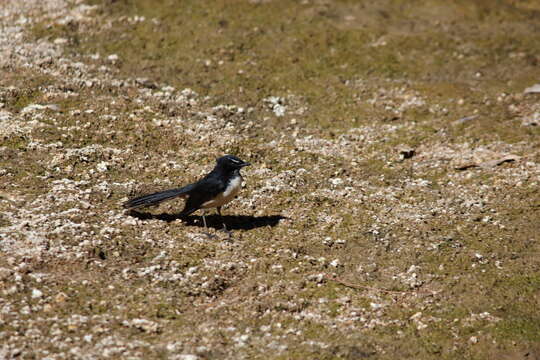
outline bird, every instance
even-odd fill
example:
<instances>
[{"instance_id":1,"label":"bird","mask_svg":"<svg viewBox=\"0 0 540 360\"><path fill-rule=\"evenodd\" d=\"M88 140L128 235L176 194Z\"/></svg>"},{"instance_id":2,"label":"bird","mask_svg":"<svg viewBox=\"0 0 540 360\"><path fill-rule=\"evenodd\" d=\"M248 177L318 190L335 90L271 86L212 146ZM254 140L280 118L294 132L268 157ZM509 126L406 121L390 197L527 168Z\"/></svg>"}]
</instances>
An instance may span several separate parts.
<instances>
[{"instance_id":1,"label":"bird","mask_svg":"<svg viewBox=\"0 0 540 360\"><path fill-rule=\"evenodd\" d=\"M222 206L233 200L239 192L241 188L243 179L240 170L250 164L233 155L225 155L216 159L216 164L212 171L196 182L185 186L158 192L133 198L127 201L123 205L125 209L136 209L156 205L165 201L180 197L186 198L185 206L179 215L181 218L187 216L200 209L206 209L215 207L220 217L222 216L221 211ZM204 211L202 216L205 230L207 227ZM223 223L224 230L227 231L225 223Z\"/></svg>"}]
</instances>

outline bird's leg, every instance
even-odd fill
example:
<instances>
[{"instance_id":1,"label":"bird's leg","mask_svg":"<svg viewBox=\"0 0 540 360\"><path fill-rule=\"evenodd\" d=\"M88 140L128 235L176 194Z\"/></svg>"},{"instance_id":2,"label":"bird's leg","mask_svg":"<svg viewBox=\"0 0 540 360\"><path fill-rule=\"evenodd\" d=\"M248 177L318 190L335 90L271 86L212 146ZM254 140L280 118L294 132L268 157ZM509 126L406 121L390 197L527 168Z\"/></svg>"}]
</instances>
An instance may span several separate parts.
<instances>
[{"instance_id":1,"label":"bird's leg","mask_svg":"<svg viewBox=\"0 0 540 360\"><path fill-rule=\"evenodd\" d=\"M221 207L217 207L217 212L220 217L222 221L223 226L222 230L226 232L227 232L227 230L225 222L224 223L221 211Z\"/></svg>"},{"instance_id":2,"label":"bird's leg","mask_svg":"<svg viewBox=\"0 0 540 360\"><path fill-rule=\"evenodd\" d=\"M206 222L205 216L205 212L203 209L202 219L203 217L203 223L205 231L204 234L210 238L214 238L216 236L214 235L213 235L208 232L208 228Z\"/></svg>"},{"instance_id":3,"label":"bird's leg","mask_svg":"<svg viewBox=\"0 0 540 360\"><path fill-rule=\"evenodd\" d=\"M223 222L223 217L221 213L221 207L217 207L217 212L219 216L220 216L222 220L223 228L220 230L228 234L229 238L229 240L232 236L232 232L228 230L224 221Z\"/></svg>"},{"instance_id":4,"label":"bird's leg","mask_svg":"<svg viewBox=\"0 0 540 360\"><path fill-rule=\"evenodd\" d=\"M207 226L205 218L205 213L204 210L202 215L203 223L205 230L207 230Z\"/></svg>"}]
</instances>

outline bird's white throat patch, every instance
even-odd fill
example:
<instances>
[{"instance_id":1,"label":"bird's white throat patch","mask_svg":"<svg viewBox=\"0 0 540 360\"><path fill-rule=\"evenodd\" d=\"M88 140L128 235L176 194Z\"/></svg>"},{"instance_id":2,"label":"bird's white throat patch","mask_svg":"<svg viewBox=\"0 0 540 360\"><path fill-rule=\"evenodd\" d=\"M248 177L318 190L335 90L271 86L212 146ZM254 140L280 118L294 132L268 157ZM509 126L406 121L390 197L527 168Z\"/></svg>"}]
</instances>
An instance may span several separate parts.
<instances>
[{"instance_id":1,"label":"bird's white throat patch","mask_svg":"<svg viewBox=\"0 0 540 360\"><path fill-rule=\"evenodd\" d=\"M241 188L242 182L242 176L237 176L230 180L224 192L219 195L213 199L202 204L202 208L206 208L219 207L231 201L237 195Z\"/></svg>"}]
</instances>

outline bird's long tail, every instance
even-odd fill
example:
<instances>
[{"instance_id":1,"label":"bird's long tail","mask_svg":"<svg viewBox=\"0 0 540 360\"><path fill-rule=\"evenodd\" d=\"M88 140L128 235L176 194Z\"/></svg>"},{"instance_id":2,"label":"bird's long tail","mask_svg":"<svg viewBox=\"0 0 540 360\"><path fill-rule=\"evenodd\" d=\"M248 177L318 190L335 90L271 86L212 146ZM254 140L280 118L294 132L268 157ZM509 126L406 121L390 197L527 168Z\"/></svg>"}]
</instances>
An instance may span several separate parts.
<instances>
[{"instance_id":1,"label":"bird's long tail","mask_svg":"<svg viewBox=\"0 0 540 360\"><path fill-rule=\"evenodd\" d=\"M154 193L134 198L129 200L122 205L127 209L131 209L149 206L156 205L164 201L172 199L177 197L189 195L190 187L186 186L181 188L172 189Z\"/></svg>"}]
</instances>

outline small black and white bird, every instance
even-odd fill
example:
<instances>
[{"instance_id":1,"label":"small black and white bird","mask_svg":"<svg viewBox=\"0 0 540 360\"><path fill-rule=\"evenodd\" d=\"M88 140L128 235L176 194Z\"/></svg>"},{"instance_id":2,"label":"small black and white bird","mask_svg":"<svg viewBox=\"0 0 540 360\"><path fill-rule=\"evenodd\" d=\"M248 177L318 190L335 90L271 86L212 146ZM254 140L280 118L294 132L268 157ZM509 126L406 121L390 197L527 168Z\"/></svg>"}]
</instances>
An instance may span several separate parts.
<instances>
[{"instance_id":1,"label":"small black and white bird","mask_svg":"<svg viewBox=\"0 0 540 360\"><path fill-rule=\"evenodd\" d=\"M179 215L186 216L200 209L204 209L216 207L219 215L221 216L221 207L235 198L241 188L243 179L240 173L240 169L251 164L231 155L226 155L217 159L214 169L204 177L198 181L183 187L158 192L134 198L124 203L124 207L128 209L133 209L155 205L167 200L179 197L186 198L185 206L183 210ZM203 212L203 219L204 227L207 228L205 217Z\"/></svg>"}]
</instances>

